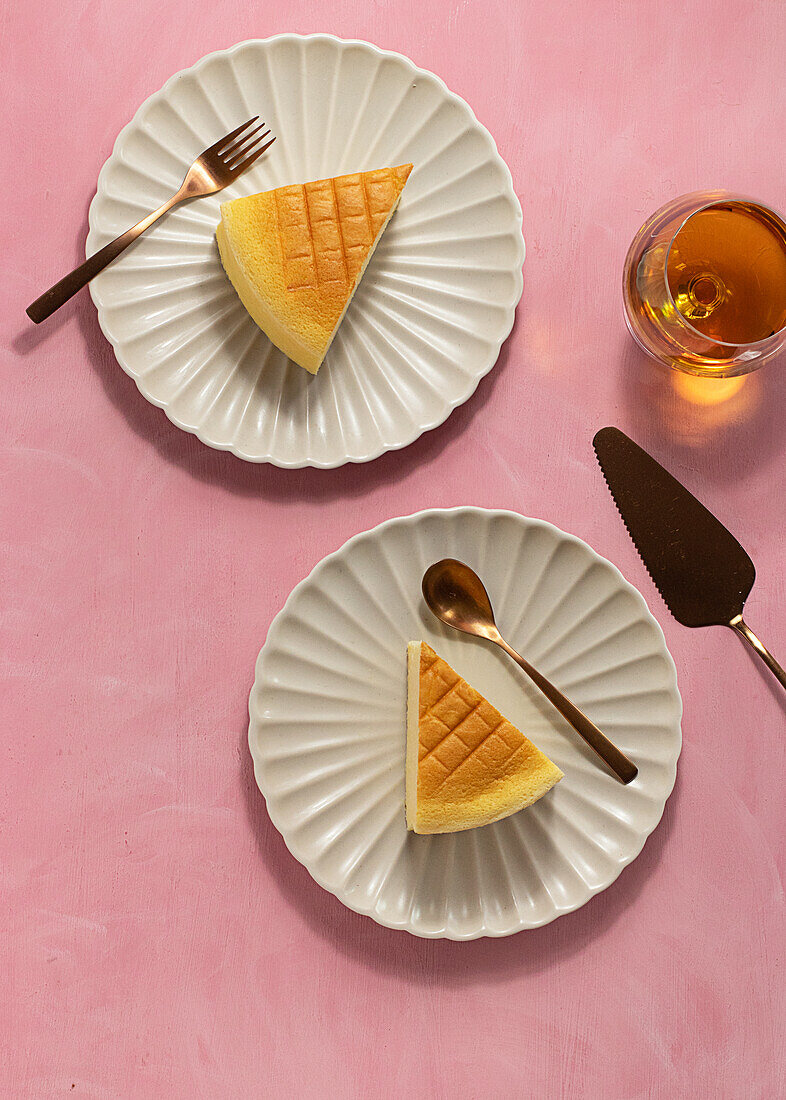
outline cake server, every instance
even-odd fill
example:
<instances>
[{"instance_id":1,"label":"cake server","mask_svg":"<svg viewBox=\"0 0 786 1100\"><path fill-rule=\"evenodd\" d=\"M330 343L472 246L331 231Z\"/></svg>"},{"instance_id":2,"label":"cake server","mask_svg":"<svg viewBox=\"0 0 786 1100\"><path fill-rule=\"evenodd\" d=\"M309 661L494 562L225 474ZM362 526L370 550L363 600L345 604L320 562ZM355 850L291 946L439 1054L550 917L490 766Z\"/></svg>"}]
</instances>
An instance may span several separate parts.
<instances>
[{"instance_id":1,"label":"cake server","mask_svg":"<svg viewBox=\"0 0 786 1100\"><path fill-rule=\"evenodd\" d=\"M37 324L46 319L98 274L156 221L175 205L182 201L215 193L232 183L268 149L275 139L262 143L270 134L270 129L260 133L265 124L261 123L253 129L248 129L260 116L255 116L202 152L189 168L178 191L162 205L120 236L105 246L60 280L31 304L25 312Z\"/></svg>"},{"instance_id":2,"label":"cake server","mask_svg":"<svg viewBox=\"0 0 786 1100\"><path fill-rule=\"evenodd\" d=\"M743 620L743 606L755 580L755 569L750 557L732 534L691 493L636 443L615 427L605 427L595 435L593 443L602 472L627 529L647 569L672 615L683 625L691 627L722 625L734 629L753 649L786 689L786 672Z\"/></svg>"}]
</instances>

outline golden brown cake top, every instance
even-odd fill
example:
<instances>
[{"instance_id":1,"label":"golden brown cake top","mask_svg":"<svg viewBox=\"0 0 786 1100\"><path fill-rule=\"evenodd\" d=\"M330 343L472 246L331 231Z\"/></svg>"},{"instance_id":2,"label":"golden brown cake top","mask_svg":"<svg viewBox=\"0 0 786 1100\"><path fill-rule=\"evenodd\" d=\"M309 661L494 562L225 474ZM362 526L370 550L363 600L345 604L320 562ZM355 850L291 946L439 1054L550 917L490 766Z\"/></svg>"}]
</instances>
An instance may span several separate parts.
<instances>
[{"instance_id":1,"label":"golden brown cake top","mask_svg":"<svg viewBox=\"0 0 786 1100\"><path fill-rule=\"evenodd\" d=\"M418 799L430 799L436 797L451 802L473 797L488 784L515 773L528 766L539 767L544 758L542 753L508 720L424 642L421 650L419 740Z\"/></svg>"},{"instance_id":2,"label":"golden brown cake top","mask_svg":"<svg viewBox=\"0 0 786 1100\"><path fill-rule=\"evenodd\" d=\"M412 164L276 188L273 192L282 253L285 284L288 290L314 288L333 282L351 285L362 268L368 251L385 221L412 169Z\"/></svg>"}]
</instances>

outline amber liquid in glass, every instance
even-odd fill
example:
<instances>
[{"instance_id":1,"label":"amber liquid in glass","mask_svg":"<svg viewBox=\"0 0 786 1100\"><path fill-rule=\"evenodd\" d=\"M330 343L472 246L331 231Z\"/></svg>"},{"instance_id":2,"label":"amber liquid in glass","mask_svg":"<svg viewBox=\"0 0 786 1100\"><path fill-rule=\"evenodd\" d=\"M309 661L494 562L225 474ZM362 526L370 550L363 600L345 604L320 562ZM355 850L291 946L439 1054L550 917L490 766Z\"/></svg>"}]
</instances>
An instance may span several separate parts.
<instances>
[{"instance_id":1,"label":"amber liquid in glass","mask_svg":"<svg viewBox=\"0 0 786 1100\"><path fill-rule=\"evenodd\" d=\"M710 207L693 215L678 232L672 244L667 261L667 282L676 307L692 326L711 340L734 345L755 343L777 333L786 323L786 239L782 227L769 218L766 211L754 204L737 203Z\"/></svg>"},{"instance_id":2,"label":"amber liquid in glass","mask_svg":"<svg viewBox=\"0 0 786 1100\"><path fill-rule=\"evenodd\" d=\"M623 277L627 326L642 349L666 365L696 374L723 377L748 373L779 352L786 340L786 224L777 213L744 197L707 192L684 196L658 210L638 233L629 250Z\"/></svg>"}]
</instances>

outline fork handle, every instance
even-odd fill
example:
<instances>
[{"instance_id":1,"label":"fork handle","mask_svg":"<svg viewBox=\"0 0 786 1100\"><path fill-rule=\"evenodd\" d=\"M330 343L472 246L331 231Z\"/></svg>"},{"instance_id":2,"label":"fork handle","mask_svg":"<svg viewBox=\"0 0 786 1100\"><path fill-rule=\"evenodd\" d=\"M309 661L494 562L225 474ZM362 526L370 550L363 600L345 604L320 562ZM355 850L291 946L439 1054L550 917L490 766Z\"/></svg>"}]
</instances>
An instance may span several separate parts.
<instances>
[{"instance_id":1,"label":"fork handle","mask_svg":"<svg viewBox=\"0 0 786 1100\"><path fill-rule=\"evenodd\" d=\"M744 621L741 615L732 619L729 626L737 632L754 650L784 688L786 688L786 671L778 662Z\"/></svg>"},{"instance_id":2,"label":"fork handle","mask_svg":"<svg viewBox=\"0 0 786 1100\"><path fill-rule=\"evenodd\" d=\"M60 280L31 304L25 311L32 321L39 323L46 319L89 282L156 221L183 197L179 191L157 209L97 252Z\"/></svg>"},{"instance_id":3,"label":"fork handle","mask_svg":"<svg viewBox=\"0 0 786 1100\"><path fill-rule=\"evenodd\" d=\"M624 784L630 783L638 775L638 768L600 730L597 726L557 688L500 637L492 639L508 653L584 740L607 765Z\"/></svg>"}]
</instances>

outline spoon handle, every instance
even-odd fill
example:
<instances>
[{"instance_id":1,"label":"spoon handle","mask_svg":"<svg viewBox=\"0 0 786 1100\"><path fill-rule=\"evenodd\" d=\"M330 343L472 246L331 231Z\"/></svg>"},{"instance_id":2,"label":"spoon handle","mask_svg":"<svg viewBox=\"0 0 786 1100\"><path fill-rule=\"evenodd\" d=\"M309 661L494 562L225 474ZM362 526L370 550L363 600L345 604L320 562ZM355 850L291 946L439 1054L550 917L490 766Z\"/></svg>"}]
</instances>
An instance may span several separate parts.
<instances>
[{"instance_id":1,"label":"spoon handle","mask_svg":"<svg viewBox=\"0 0 786 1100\"><path fill-rule=\"evenodd\" d=\"M500 637L498 643L504 651L508 653L584 740L609 767L624 784L630 783L638 775L638 768L558 689Z\"/></svg>"}]
</instances>

